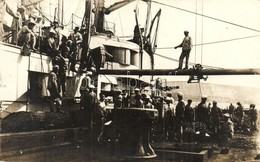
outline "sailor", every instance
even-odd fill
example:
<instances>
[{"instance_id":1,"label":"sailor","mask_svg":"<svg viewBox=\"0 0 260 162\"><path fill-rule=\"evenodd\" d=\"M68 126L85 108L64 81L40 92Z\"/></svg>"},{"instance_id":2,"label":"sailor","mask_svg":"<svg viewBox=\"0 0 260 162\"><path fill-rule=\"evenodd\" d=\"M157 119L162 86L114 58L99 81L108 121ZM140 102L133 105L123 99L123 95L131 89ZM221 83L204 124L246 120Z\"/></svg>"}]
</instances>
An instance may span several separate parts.
<instances>
[{"instance_id":1,"label":"sailor","mask_svg":"<svg viewBox=\"0 0 260 162\"><path fill-rule=\"evenodd\" d=\"M95 112L95 120L97 131L96 129L98 136L98 142L101 142L104 128L104 124L106 116L106 106L107 104L105 99L105 95L101 93L99 94L100 98L98 102L98 106Z\"/></svg>"},{"instance_id":2,"label":"sailor","mask_svg":"<svg viewBox=\"0 0 260 162\"><path fill-rule=\"evenodd\" d=\"M165 99L165 103L163 104L164 116L164 124L165 140L172 140L173 136L173 130L174 114L174 107L172 103L171 104L171 99L170 97L166 97Z\"/></svg>"},{"instance_id":3,"label":"sailor","mask_svg":"<svg viewBox=\"0 0 260 162\"><path fill-rule=\"evenodd\" d=\"M168 96L171 100L171 102L173 105L175 101L173 97L172 98L172 93L167 93L167 98Z\"/></svg>"},{"instance_id":4,"label":"sailor","mask_svg":"<svg viewBox=\"0 0 260 162\"><path fill-rule=\"evenodd\" d=\"M57 51L58 47L56 45L55 39L57 36L56 31L55 33L54 29L51 28L49 32L49 37L47 39L47 50L46 48L47 52L47 55L52 57L52 59L55 59L56 55L57 57L58 49Z\"/></svg>"},{"instance_id":5,"label":"sailor","mask_svg":"<svg viewBox=\"0 0 260 162\"><path fill-rule=\"evenodd\" d=\"M224 124L222 128L221 129L221 137L223 138L220 138L224 141L225 141L229 138L232 138L234 134L234 123L231 121L230 116L228 113L226 113L223 115L224 119Z\"/></svg>"},{"instance_id":6,"label":"sailor","mask_svg":"<svg viewBox=\"0 0 260 162\"><path fill-rule=\"evenodd\" d=\"M184 139L187 141L192 141L193 137L193 135L195 132L195 112L192 106L191 107L192 101L193 100L189 99L187 101L187 105L185 106L184 115L183 133L184 134L186 138Z\"/></svg>"},{"instance_id":7,"label":"sailor","mask_svg":"<svg viewBox=\"0 0 260 162\"><path fill-rule=\"evenodd\" d=\"M250 104L249 116L250 118L251 129L253 130L257 130L257 123L256 125L257 117L257 110L255 108L255 104Z\"/></svg>"},{"instance_id":8,"label":"sailor","mask_svg":"<svg viewBox=\"0 0 260 162\"><path fill-rule=\"evenodd\" d=\"M6 0L0 0L0 42L2 42L4 37L4 32L3 23L5 18L5 14L6 12L12 16L13 17L17 19L19 19L19 16L16 15L11 8L7 5Z\"/></svg>"},{"instance_id":9,"label":"sailor","mask_svg":"<svg viewBox=\"0 0 260 162\"><path fill-rule=\"evenodd\" d=\"M36 24L34 23L36 22L28 20L24 22L24 26L22 27L18 33L18 46L22 46L22 49L27 50L31 49L33 50L37 50L35 49L36 39L36 33L34 32L34 28Z\"/></svg>"},{"instance_id":10,"label":"sailor","mask_svg":"<svg viewBox=\"0 0 260 162\"><path fill-rule=\"evenodd\" d=\"M235 108L234 106L231 102L228 109L228 114L229 112L231 118L232 120L234 116L234 112Z\"/></svg>"},{"instance_id":11,"label":"sailor","mask_svg":"<svg viewBox=\"0 0 260 162\"><path fill-rule=\"evenodd\" d=\"M48 85L47 89L49 90L50 94L50 111L53 112L61 112L61 107L62 103L61 99L58 76L59 70L59 66L57 65L55 65L49 75L48 81Z\"/></svg>"},{"instance_id":12,"label":"sailor","mask_svg":"<svg viewBox=\"0 0 260 162\"><path fill-rule=\"evenodd\" d=\"M114 104L114 108L122 108L123 106L123 99L122 92L119 88L118 90L114 92L117 93L115 95Z\"/></svg>"},{"instance_id":13,"label":"sailor","mask_svg":"<svg viewBox=\"0 0 260 162\"><path fill-rule=\"evenodd\" d=\"M211 116L212 124L212 129L214 133L219 133L220 125L220 118L222 117L222 113L221 109L217 106L217 101L214 100L213 103L213 107L211 109L210 118Z\"/></svg>"},{"instance_id":14,"label":"sailor","mask_svg":"<svg viewBox=\"0 0 260 162\"><path fill-rule=\"evenodd\" d=\"M206 126L208 129L209 123L209 110L206 104L207 98L207 96L206 95L202 95L201 100L201 101L198 105L196 113L196 121L200 122Z\"/></svg>"},{"instance_id":15,"label":"sailor","mask_svg":"<svg viewBox=\"0 0 260 162\"><path fill-rule=\"evenodd\" d=\"M135 102L136 100L134 107L139 108L144 108L144 102L143 102L141 93L137 93L135 96Z\"/></svg>"},{"instance_id":16,"label":"sailor","mask_svg":"<svg viewBox=\"0 0 260 162\"><path fill-rule=\"evenodd\" d=\"M72 44L71 48L72 54L72 63L71 67L74 68L78 60L80 59L79 52L82 40L83 40L82 36L79 31L79 27L75 27L73 31L69 36L68 39L71 40L72 40Z\"/></svg>"},{"instance_id":17,"label":"sailor","mask_svg":"<svg viewBox=\"0 0 260 162\"><path fill-rule=\"evenodd\" d=\"M182 94L184 93L178 92L177 96L178 100L178 102L176 106L175 121L176 125L175 130L175 132L177 136L177 140L180 142L182 142L182 134L183 124L184 116L185 104L183 100L184 95Z\"/></svg>"},{"instance_id":18,"label":"sailor","mask_svg":"<svg viewBox=\"0 0 260 162\"><path fill-rule=\"evenodd\" d=\"M188 65L190 53L192 46L192 41L190 35L189 37L189 32L186 30L185 29L184 34L185 36L181 44L175 47L175 49L180 48L178 47L182 47L182 52L179 58L179 67L176 69L182 69L183 63L184 58L186 58L185 68L183 69L188 69Z\"/></svg>"},{"instance_id":19,"label":"sailor","mask_svg":"<svg viewBox=\"0 0 260 162\"><path fill-rule=\"evenodd\" d=\"M154 107L155 106L151 103L153 102L150 96L151 95L145 94L144 95L143 99L144 103L144 107L147 108L153 109Z\"/></svg>"},{"instance_id":20,"label":"sailor","mask_svg":"<svg viewBox=\"0 0 260 162\"><path fill-rule=\"evenodd\" d=\"M242 129L243 122L244 118L244 108L240 102L237 102L237 106L238 105L235 111L235 115L238 120L238 131L241 131Z\"/></svg>"},{"instance_id":21,"label":"sailor","mask_svg":"<svg viewBox=\"0 0 260 162\"><path fill-rule=\"evenodd\" d=\"M138 95L139 96L140 95L141 97L140 89L139 88L135 88L134 91L135 92L131 94L130 99L130 107L135 107L136 105L136 96Z\"/></svg>"},{"instance_id":22,"label":"sailor","mask_svg":"<svg viewBox=\"0 0 260 162\"><path fill-rule=\"evenodd\" d=\"M192 100L190 99L187 100L187 105L185 106L184 115L184 121L188 123L193 123L195 120L195 112L191 105L192 104Z\"/></svg>"},{"instance_id":23,"label":"sailor","mask_svg":"<svg viewBox=\"0 0 260 162\"><path fill-rule=\"evenodd\" d=\"M127 90L123 90L122 93L122 97L123 107L128 108L129 106L129 96L127 92Z\"/></svg>"},{"instance_id":24,"label":"sailor","mask_svg":"<svg viewBox=\"0 0 260 162\"><path fill-rule=\"evenodd\" d=\"M94 113L96 108L97 110L97 100L98 102L96 94L94 91L95 87L94 85L90 85L89 88L89 92L88 94L84 96L84 101L85 99L84 103L86 103L82 106L84 106L84 110L85 114L84 116L86 117L86 123L88 127L93 127L94 117Z\"/></svg>"},{"instance_id":25,"label":"sailor","mask_svg":"<svg viewBox=\"0 0 260 162\"><path fill-rule=\"evenodd\" d=\"M20 18L19 19L15 18L13 19L11 27L12 31L12 36L11 43L16 45L18 40L18 33L22 27L23 25L24 20L25 22L25 7L21 6L18 6L17 9L16 16Z\"/></svg>"},{"instance_id":26,"label":"sailor","mask_svg":"<svg viewBox=\"0 0 260 162\"><path fill-rule=\"evenodd\" d=\"M80 103L80 109L84 110L82 109L84 109L86 104L87 104L85 99L86 97L89 93L89 88L92 84L91 85L92 79L91 80L92 72L88 71L87 71L85 75L84 73L84 76L81 81L80 90L81 97L79 98L81 98Z\"/></svg>"},{"instance_id":27,"label":"sailor","mask_svg":"<svg viewBox=\"0 0 260 162\"><path fill-rule=\"evenodd\" d=\"M61 44L59 49L60 49L61 54L59 54L60 59L59 63L60 71L59 73L61 86L62 90L63 97L67 96L66 95L66 78L68 73L69 65L69 57L68 59L69 53L69 47L67 45L67 41L66 36L63 36L62 40L62 44Z\"/></svg>"}]
</instances>

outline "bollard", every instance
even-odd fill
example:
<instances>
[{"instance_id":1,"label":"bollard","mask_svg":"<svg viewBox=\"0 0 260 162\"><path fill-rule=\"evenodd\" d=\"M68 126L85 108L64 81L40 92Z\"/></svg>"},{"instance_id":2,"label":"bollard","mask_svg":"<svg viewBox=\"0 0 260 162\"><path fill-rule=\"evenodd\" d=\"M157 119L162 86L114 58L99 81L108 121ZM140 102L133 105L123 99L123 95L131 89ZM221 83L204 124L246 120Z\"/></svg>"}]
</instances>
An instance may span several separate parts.
<instances>
[{"instance_id":1,"label":"bollard","mask_svg":"<svg viewBox=\"0 0 260 162\"><path fill-rule=\"evenodd\" d=\"M118 151L119 155L126 159L147 159L156 157L156 155L153 149L150 144L149 140L150 130L152 126L152 121L159 115L156 109L131 108L123 108L121 109L114 109L113 112L113 116L114 116L113 120L116 124L118 131L119 144Z\"/></svg>"}]
</instances>

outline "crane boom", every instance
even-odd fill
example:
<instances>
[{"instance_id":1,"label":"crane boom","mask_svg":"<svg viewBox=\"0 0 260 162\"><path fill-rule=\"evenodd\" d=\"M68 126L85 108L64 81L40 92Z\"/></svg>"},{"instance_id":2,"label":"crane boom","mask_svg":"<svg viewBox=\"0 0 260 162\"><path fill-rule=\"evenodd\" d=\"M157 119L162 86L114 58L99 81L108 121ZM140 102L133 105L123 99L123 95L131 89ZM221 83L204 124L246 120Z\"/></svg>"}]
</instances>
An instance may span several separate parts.
<instances>
[{"instance_id":1,"label":"crane boom","mask_svg":"<svg viewBox=\"0 0 260 162\"><path fill-rule=\"evenodd\" d=\"M132 2L136 0L122 0L124 1L117 2L110 6L106 8L104 8L104 13L107 14L108 14L126 5L127 5ZM141 0L147 2L150 0Z\"/></svg>"},{"instance_id":2,"label":"crane boom","mask_svg":"<svg viewBox=\"0 0 260 162\"><path fill-rule=\"evenodd\" d=\"M194 73L193 69L184 70L168 69L153 69L155 70L145 69L141 70L137 69L132 69L126 70L128 69L116 70L108 70L102 69L104 70L100 70L100 74L115 75L169 75L175 76L180 75L190 75ZM256 69L252 68L254 69L205 69L201 70L201 74L206 75L260 75L260 69Z\"/></svg>"},{"instance_id":3,"label":"crane boom","mask_svg":"<svg viewBox=\"0 0 260 162\"><path fill-rule=\"evenodd\" d=\"M104 12L105 14L109 14L114 11L132 2L136 0L123 0L125 1L117 2L107 8L104 8Z\"/></svg>"}]
</instances>

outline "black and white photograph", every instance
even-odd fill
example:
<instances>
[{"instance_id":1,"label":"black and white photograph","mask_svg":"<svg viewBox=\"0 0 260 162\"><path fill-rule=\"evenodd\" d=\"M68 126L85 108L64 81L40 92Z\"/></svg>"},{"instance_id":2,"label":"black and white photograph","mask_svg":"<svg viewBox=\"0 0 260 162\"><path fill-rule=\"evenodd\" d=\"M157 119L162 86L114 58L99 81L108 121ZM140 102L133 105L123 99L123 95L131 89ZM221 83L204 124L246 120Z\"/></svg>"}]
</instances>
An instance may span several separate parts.
<instances>
[{"instance_id":1,"label":"black and white photograph","mask_svg":"<svg viewBox=\"0 0 260 162\"><path fill-rule=\"evenodd\" d=\"M0 0L0 161L47 162L212 162L256 162L260 160L260 0L88 0Z\"/></svg>"}]
</instances>

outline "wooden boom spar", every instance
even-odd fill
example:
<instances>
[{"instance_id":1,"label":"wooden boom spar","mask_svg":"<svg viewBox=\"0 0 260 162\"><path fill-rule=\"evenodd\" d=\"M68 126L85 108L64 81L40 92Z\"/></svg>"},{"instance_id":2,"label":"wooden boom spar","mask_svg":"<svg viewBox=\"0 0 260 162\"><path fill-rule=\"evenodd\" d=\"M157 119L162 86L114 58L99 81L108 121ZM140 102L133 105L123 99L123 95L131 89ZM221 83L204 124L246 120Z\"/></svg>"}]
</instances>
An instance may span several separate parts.
<instances>
[{"instance_id":1,"label":"wooden boom spar","mask_svg":"<svg viewBox=\"0 0 260 162\"><path fill-rule=\"evenodd\" d=\"M124 69L108 70L104 69L100 70L99 74L114 75L174 75L178 76L185 75L195 75L198 73L201 75L259 75L260 73L260 69L256 68L251 68L247 69L203 69L199 71L198 71L195 69L180 70L176 69L153 69L155 70L145 69L141 70L137 69L128 69L130 70Z\"/></svg>"}]
</instances>

